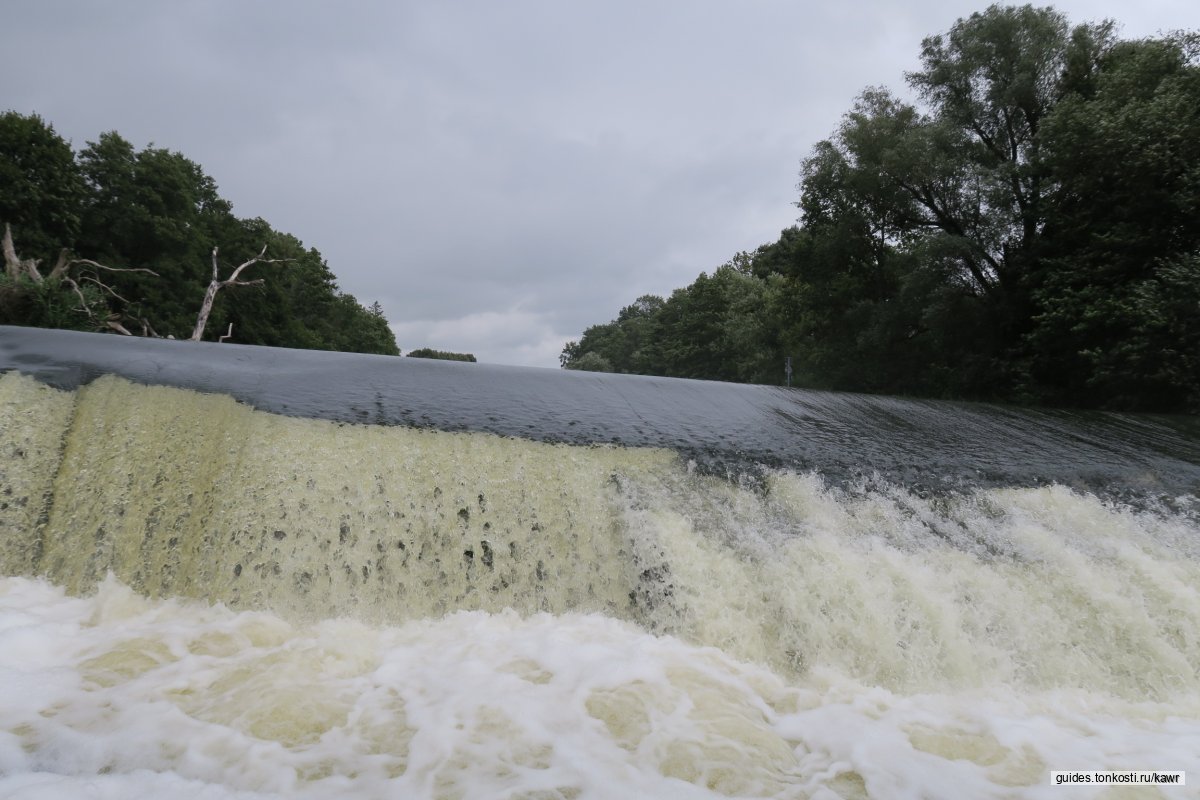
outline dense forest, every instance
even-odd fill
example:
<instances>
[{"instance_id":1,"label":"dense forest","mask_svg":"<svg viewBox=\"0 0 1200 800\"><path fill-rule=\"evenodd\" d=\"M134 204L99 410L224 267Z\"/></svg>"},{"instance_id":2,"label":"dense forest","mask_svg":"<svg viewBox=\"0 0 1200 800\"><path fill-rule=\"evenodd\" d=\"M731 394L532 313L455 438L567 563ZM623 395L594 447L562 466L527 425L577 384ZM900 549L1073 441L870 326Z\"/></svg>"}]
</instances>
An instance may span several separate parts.
<instances>
[{"instance_id":1,"label":"dense forest","mask_svg":"<svg viewBox=\"0 0 1200 800\"><path fill-rule=\"evenodd\" d=\"M43 118L11 112L0 114L0 226L12 232L0 281L0 323L86 330L121 330L139 334L191 339L215 267L222 282L230 279L236 267L263 255L216 295L203 337L212 341L224 336L237 343L398 355L397 345L378 302L366 309L352 296L341 291L321 254L287 233L278 232L262 219L239 219L200 166L176 152L151 146L138 151L116 132L104 133L77 153Z\"/></svg>"},{"instance_id":2,"label":"dense forest","mask_svg":"<svg viewBox=\"0 0 1200 800\"><path fill-rule=\"evenodd\" d=\"M1200 35L1180 32L1142 40L1120 40L1112 22L1075 25L1051 8L993 6L922 42L920 69L905 76L918 103L908 103L881 87L861 93L836 130L804 159L799 180L799 223L751 253L743 253L667 298L644 296L565 346L560 360L566 368L783 384L785 359L791 357L795 385L872 392L1134 410L1200 412Z\"/></svg>"}]
</instances>

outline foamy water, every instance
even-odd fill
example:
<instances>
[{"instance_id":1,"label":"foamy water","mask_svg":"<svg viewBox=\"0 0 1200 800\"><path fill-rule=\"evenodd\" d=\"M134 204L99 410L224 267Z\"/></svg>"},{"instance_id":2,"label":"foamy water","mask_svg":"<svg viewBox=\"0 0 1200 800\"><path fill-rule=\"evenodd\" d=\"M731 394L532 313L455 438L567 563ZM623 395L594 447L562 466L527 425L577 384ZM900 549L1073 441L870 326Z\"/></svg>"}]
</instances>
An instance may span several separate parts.
<instances>
[{"instance_id":1,"label":"foamy water","mask_svg":"<svg viewBox=\"0 0 1200 800\"><path fill-rule=\"evenodd\" d=\"M1055 486L926 497L887 484L831 489L819 476L778 472L752 488L696 475L668 451L555 446L482 435L351 426L263 415L223 398L107 380L64 394L12 375L0 378L0 526L0 666L0 797L707 798L1197 797L1200 774L1200 537L1192 498L1140 511ZM1191 787L1118 789L1051 785L1052 770L1185 770Z\"/></svg>"},{"instance_id":2,"label":"foamy water","mask_svg":"<svg viewBox=\"0 0 1200 800\"><path fill-rule=\"evenodd\" d=\"M1198 704L1194 695L1175 702L1130 702L1082 689L1026 693L999 686L952 692L898 693L830 671L791 683L758 666L601 616L465 612L384 629L342 619L295 627L270 614L142 598L110 579L89 599L71 598L44 582L15 578L0 581L0 790L7 797L421 797L1053 797L1064 791L1048 784L1051 769L1173 768L1200 775Z\"/></svg>"}]
</instances>

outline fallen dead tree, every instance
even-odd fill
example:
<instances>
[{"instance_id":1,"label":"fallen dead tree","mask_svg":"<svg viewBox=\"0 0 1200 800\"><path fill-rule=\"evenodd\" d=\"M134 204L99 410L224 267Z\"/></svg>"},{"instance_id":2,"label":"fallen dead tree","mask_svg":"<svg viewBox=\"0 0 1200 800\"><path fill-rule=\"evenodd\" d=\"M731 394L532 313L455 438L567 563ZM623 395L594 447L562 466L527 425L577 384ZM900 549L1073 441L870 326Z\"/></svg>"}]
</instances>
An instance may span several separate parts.
<instances>
[{"instance_id":1,"label":"fallen dead tree","mask_svg":"<svg viewBox=\"0 0 1200 800\"><path fill-rule=\"evenodd\" d=\"M120 273L142 273L158 276L157 272L144 268L118 268L105 265L89 259L71 258L67 249L62 249L54 266L44 277L39 269L41 259L21 259L16 253L10 226L6 223L2 244L6 276L13 286L19 286L22 279L36 286L63 285L70 289L79 302L77 310L84 314L98 329L108 329L124 335L133 336L124 323L131 321L122 314L113 312L108 306L106 297L113 297L128 306L128 301L114 290L112 286L100 279L101 272ZM144 335L156 336L147 319L141 318L135 321L140 324ZM90 293L84 291L84 286L94 286L99 291Z\"/></svg>"},{"instance_id":2,"label":"fallen dead tree","mask_svg":"<svg viewBox=\"0 0 1200 800\"><path fill-rule=\"evenodd\" d=\"M70 291L77 303L72 310L85 316L97 330L107 330L133 337L130 327L140 328L141 336L161 338L146 317L132 317L123 311L132 304L100 276L105 273L140 273L160 277L155 271L145 268L124 268L112 267L90 259L72 258L67 248L62 249L54 266L46 275L41 274L41 259L21 259L16 252L10 226L6 223L2 245L8 289L12 293L21 293L23 283L36 289L62 287ZM217 246L212 249L212 276L208 285L189 341L202 340L218 291L233 286L263 286L265 279L241 280L242 273L252 265L286 263L292 259L265 259L267 248L266 244L258 254L234 268L228 278L221 280ZM227 331L217 338L220 343L232 338L233 323L229 323ZM120 302L122 311L114 311L109 304L110 299Z\"/></svg>"}]
</instances>

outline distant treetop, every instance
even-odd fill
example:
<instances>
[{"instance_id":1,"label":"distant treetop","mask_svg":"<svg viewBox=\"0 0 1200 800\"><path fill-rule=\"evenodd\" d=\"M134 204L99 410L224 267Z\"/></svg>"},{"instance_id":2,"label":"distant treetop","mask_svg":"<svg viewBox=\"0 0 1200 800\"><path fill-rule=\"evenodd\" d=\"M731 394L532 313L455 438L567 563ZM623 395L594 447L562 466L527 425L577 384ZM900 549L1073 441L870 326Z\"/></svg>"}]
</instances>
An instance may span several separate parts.
<instances>
[{"instance_id":1,"label":"distant treetop","mask_svg":"<svg viewBox=\"0 0 1200 800\"><path fill-rule=\"evenodd\" d=\"M407 352L406 357L433 359L457 361L476 363L477 359L473 354L467 353L459 353L435 350L430 348L420 348Z\"/></svg>"}]
</instances>

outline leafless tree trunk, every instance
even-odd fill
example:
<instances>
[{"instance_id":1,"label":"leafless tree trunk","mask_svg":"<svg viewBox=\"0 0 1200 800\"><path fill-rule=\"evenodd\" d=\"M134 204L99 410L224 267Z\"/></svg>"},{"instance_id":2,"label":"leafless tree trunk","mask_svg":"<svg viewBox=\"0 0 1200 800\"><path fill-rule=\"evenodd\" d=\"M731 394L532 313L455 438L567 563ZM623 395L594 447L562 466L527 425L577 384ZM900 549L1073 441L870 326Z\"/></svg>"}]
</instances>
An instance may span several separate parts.
<instances>
[{"instance_id":1,"label":"leafless tree trunk","mask_svg":"<svg viewBox=\"0 0 1200 800\"><path fill-rule=\"evenodd\" d=\"M15 280L25 275L38 283L42 282L43 278L37 268L39 263L37 259L22 260L16 254L12 238L10 225L6 223L2 246L5 263L6 273L9 278Z\"/></svg>"},{"instance_id":2,"label":"leafless tree trunk","mask_svg":"<svg viewBox=\"0 0 1200 800\"><path fill-rule=\"evenodd\" d=\"M218 291L227 286L241 286L264 285L263 278L243 282L238 279L243 270L257 263L283 263L289 259L264 259L267 248L265 244L259 254L236 267L228 279L223 280L219 279L218 247L214 247L212 251L212 278L207 288L190 341L200 341L202 337ZM221 337L221 341L232 335L232 323L226 336Z\"/></svg>"}]
</instances>

